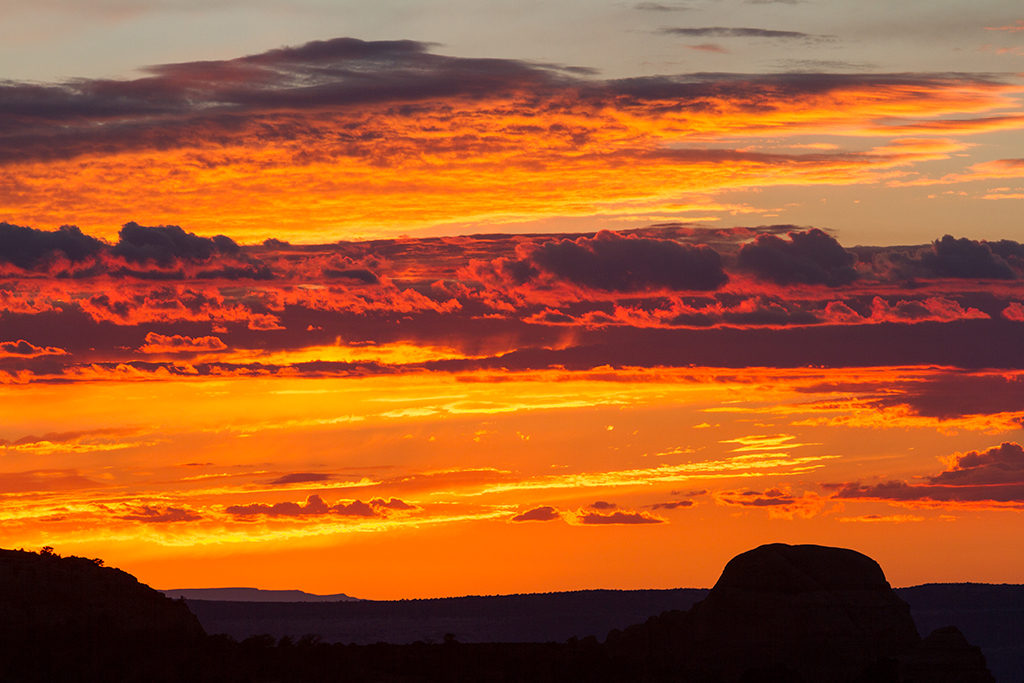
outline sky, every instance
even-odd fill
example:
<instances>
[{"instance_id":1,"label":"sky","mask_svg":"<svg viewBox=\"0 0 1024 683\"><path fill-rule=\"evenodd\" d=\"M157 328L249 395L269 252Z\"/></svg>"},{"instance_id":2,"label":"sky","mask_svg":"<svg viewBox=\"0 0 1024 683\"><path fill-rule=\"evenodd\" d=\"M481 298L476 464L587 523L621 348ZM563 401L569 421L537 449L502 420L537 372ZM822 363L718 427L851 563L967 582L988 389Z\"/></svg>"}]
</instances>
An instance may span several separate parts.
<instances>
[{"instance_id":1,"label":"sky","mask_svg":"<svg viewBox=\"0 0 1024 683\"><path fill-rule=\"evenodd\" d=\"M607 588L711 587L728 558L765 542L813 543L854 548L877 559L894 586L953 581L1024 583L1024 353L1024 13L1017 2L695 0L687 3L613 2L40 1L0 3L0 546L101 558L157 588L248 586L389 599Z\"/></svg>"}]
</instances>

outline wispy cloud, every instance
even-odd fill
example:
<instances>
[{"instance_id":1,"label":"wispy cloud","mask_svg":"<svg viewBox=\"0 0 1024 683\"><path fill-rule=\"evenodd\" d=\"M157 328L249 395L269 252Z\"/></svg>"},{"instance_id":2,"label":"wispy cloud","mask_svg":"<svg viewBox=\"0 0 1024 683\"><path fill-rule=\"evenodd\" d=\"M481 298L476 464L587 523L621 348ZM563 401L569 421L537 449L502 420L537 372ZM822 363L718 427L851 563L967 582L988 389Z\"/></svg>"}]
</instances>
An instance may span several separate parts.
<instances>
[{"instance_id":1,"label":"wispy cloud","mask_svg":"<svg viewBox=\"0 0 1024 683\"><path fill-rule=\"evenodd\" d=\"M672 27L659 28L658 33L692 37L741 38L762 38L780 40L825 41L835 41L837 37L829 35L818 35L795 31L742 27L696 27L692 28Z\"/></svg>"}]
</instances>

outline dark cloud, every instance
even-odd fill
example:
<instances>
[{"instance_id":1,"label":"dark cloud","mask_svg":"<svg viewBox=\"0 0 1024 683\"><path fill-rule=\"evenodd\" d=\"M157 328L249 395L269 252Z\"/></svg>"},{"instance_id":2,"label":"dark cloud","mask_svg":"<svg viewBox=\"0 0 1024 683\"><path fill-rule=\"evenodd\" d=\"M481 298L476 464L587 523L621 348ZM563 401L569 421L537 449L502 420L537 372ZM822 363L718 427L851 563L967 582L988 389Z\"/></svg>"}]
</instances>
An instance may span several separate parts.
<instances>
[{"instance_id":1,"label":"dark cloud","mask_svg":"<svg viewBox=\"0 0 1024 683\"><path fill-rule=\"evenodd\" d=\"M665 28L659 29L660 33L693 37L744 38L759 38L814 41L829 40L834 40L835 36L824 36L792 31L775 30L755 28L719 27L703 27L699 28Z\"/></svg>"},{"instance_id":2,"label":"dark cloud","mask_svg":"<svg viewBox=\"0 0 1024 683\"><path fill-rule=\"evenodd\" d=\"M543 522L556 520L561 518L560 514L554 507L548 506L537 507L512 517L510 521L517 522L539 521Z\"/></svg>"},{"instance_id":3,"label":"dark cloud","mask_svg":"<svg viewBox=\"0 0 1024 683\"><path fill-rule=\"evenodd\" d=\"M1014 374L987 374L949 373L936 375L924 381L898 383L885 388L888 394L878 399L881 405L903 404L909 406L919 415L941 419L950 419L974 415L990 415L1002 413L1024 413L1024 377Z\"/></svg>"},{"instance_id":4,"label":"dark cloud","mask_svg":"<svg viewBox=\"0 0 1024 683\"><path fill-rule=\"evenodd\" d=\"M581 286L612 292L635 292L662 289L677 290L714 290L727 283L728 277L723 270L720 255L709 247L688 245L669 240L645 238L608 231L600 231L593 238L585 237L533 244L523 248L526 258L503 265L508 273L522 283L542 271Z\"/></svg>"},{"instance_id":5,"label":"dark cloud","mask_svg":"<svg viewBox=\"0 0 1024 683\"><path fill-rule=\"evenodd\" d=\"M603 501L597 501L588 506L589 507L598 510L612 510L618 508L617 504Z\"/></svg>"},{"instance_id":6,"label":"dark cloud","mask_svg":"<svg viewBox=\"0 0 1024 683\"><path fill-rule=\"evenodd\" d=\"M946 234L942 239L933 243L931 252L925 252L922 256L922 261L925 266L935 272L939 277L997 279L1015 279L1016 275L1003 258L993 253L990 245L965 238L956 239ZM1010 240L1004 240L1000 246L1009 251Z\"/></svg>"},{"instance_id":7,"label":"dark cloud","mask_svg":"<svg viewBox=\"0 0 1024 683\"><path fill-rule=\"evenodd\" d=\"M95 150L166 149L200 141L223 139L246 130L252 115L417 102L438 98L471 98L514 93L524 88L539 90L556 86L570 75L592 74L592 70L497 59L474 59L447 57L428 53L429 44L410 41L367 42L350 38L340 38L278 49L232 60L171 64L149 67L147 76L133 80L80 79L57 85L5 82L0 87L0 157L7 162L74 157ZM260 130L262 139L293 139L297 128L286 120Z\"/></svg>"},{"instance_id":8,"label":"dark cloud","mask_svg":"<svg viewBox=\"0 0 1024 683\"><path fill-rule=\"evenodd\" d=\"M430 53L431 45L410 41L367 42L340 37L229 60L152 66L144 77L132 80L80 79L53 85L7 82L0 84L0 164L72 158L88 154L188 148L200 151L249 142L287 147L293 163L309 163L311 156L372 158L383 164L394 162L395 154L418 154L407 145L436 146L438 139L413 139L401 134L402 150L382 144L390 133L366 126L368 119L381 112L405 119L418 110L450 114L452 102L480 102L488 98L517 98L531 110L623 108L663 112L705 112L724 99L750 111L775 109L784 101L845 89L866 90L906 85L916 88L940 88L992 80L987 76L911 74L691 74L608 80L595 79L593 70L513 60L457 58ZM705 27L665 29L678 35L829 41L829 36L759 28ZM677 158L719 160L713 150L675 150ZM641 7L655 11L673 4L641 3ZM765 163L784 161L781 155L763 157ZM821 160L821 156L806 156L799 161ZM461 140L462 152L471 141Z\"/></svg>"},{"instance_id":9,"label":"dark cloud","mask_svg":"<svg viewBox=\"0 0 1024 683\"><path fill-rule=\"evenodd\" d=\"M270 279L274 275L268 266L243 253L241 247L227 236L202 237L174 225L147 227L130 221L121 228L118 242L112 245L84 234L76 226L63 226L54 232L0 223L0 261L29 272L48 271L57 277L78 279L102 275L109 275L151 280L210 279ZM365 281L376 281L376 275L357 270L338 275ZM195 265L186 271L181 268L183 264Z\"/></svg>"},{"instance_id":10,"label":"dark cloud","mask_svg":"<svg viewBox=\"0 0 1024 683\"><path fill-rule=\"evenodd\" d=\"M1024 249L1024 245L1008 240L991 243L946 235L928 247L916 249L911 248L880 250L873 256L875 270L888 278L908 280L917 278L930 279L942 278L1011 280L1019 277L1007 260L1022 259L1021 253Z\"/></svg>"},{"instance_id":11,"label":"dark cloud","mask_svg":"<svg viewBox=\"0 0 1024 683\"><path fill-rule=\"evenodd\" d=\"M54 259L61 257L73 263L79 263L97 255L106 245L101 240L85 235L76 226L63 226L55 231L44 231L0 222L0 264L8 263L24 270L35 270L44 268L50 265Z\"/></svg>"},{"instance_id":12,"label":"dark cloud","mask_svg":"<svg viewBox=\"0 0 1024 683\"><path fill-rule=\"evenodd\" d=\"M905 481L891 480L872 485L863 485L859 482L822 485L834 491L833 497L843 499L863 499L902 502L922 501L964 503L982 503L987 502L1024 504L1024 449L1016 442L1005 442L998 446L982 451L971 451L965 454L955 454L950 460L946 470L929 479L927 484L909 483Z\"/></svg>"},{"instance_id":13,"label":"dark cloud","mask_svg":"<svg viewBox=\"0 0 1024 683\"><path fill-rule=\"evenodd\" d=\"M184 231L181 227L172 225L166 226L146 227L130 221L124 225L119 232L119 241L111 250L111 254L132 263L140 264L150 262L162 266L167 266L180 259L200 261L207 260L217 254L236 254L240 251L238 245L228 237L221 235L210 238L203 237Z\"/></svg>"},{"instance_id":14,"label":"dark cloud","mask_svg":"<svg viewBox=\"0 0 1024 683\"><path fill-rule=\"evenodd\" d=\"M282 476L270 482L270 485L282 485L298 483L321 482L331 480L331 475L319 473L291 473Z\"/></svg>"},{"instance_id":15,"label":"dark cloud","mask_svg":"<svg viewBox=\"0 0 1024 683\"><path fill-rule=\"evenodd\" d=\"M366 284L379 284L379 278L372 271L365 269L346 269L342 270L332 269L323 269L323 275L328 278L337 278L357 280Z\"/></svg>"},{"instance_id":16,"label":"dark cloud","mask_svg":"<svg viewBox=\"0 0 1024 683\"><path fill-rule=\"evenodd\" d=\"M150 523L166 523L195 521L203 518L191 510L169 506L160 507L140 506L128 514L119 516L120 519Z\"/></svg>"},{"instance_id":17,"label":"dark cloud","mask_svg":"<svg viewBox=\"0 0 1024 683\"><path fill-rule=\"evenodd\" d=\"M836 240L817 228L802 232L788 232L788 240L769 234L758 235L752 243L743 245L738 252L738 261L741 268L753 272L757 277L785 285L796 284L823 284L834 287L848 284L857 278L857 272L854 267L856 256L842 247Z\"/></svg>"},{"instance_id":18,"label":"dark cloud","mask_svg":"<svg viewBox=\"0 0 1024 683\"><path fill-rule=\"evenodd\" d=\"M229 514L241 517L261 515L272 517L299 517L329 515L357 517L383 517L391 510L410 510L416 507L398 499L393 498L388 501L381 499L374 499L367 503L357 500L345 503L341 502L331 505L325 502L321 496L313 494L306 498L305 503L283 502L271 505L259 503L230 506L224 510Z\"/></svg>"},{"instance_id":19,"label":"dark cloud","mask_svg":"<svg viewBox=\"0 0 1024 683\"><path fill-rule=\"evenodd\" d=\"M652 516L645 512L623 511L616 511L610 514L604 514L597 512L593 512L583 511L577 515L578 522L585 525L622 525L645 524L654 524L665 523L666 520Z\"/></svg>"},{"instance_id":20,"label":"dark cloud","mask_svg":"<svg viewBox=\"0 0 1024 683\"><path fill-rule=\"evenodd\" d=\"M971 451L965 454L957 454L953 459L949 469L930 479L931 484L956 486L979 485L1024 484L1024 448L1014 442L1004 442L999 446L990 448L984 451Z\"/></svg>"},{"instance_id":21,"label":"dark cloud","mask_svg":"<svg viewBox=\"0 0 1024 683\"><path fill-rule=\"evenodd\" d=\"M731 505L754 507L792 506L798 502L799 498L788 492L773 488L763 492L749 491L727 494L720 497L721 500Z\"/></svg>"},{"instance_id":22,"label":"dark cloud","mask_svg":"<svg viewBox=\"0 0 1024 683\"><path fill-rule=\"evenodd\" d=\"M667 510L692 507L695 503L691 500L681 500L679 501L673 501L653 504L647 507L656 511L660 509Z\"/></svg>"}]
</instances>

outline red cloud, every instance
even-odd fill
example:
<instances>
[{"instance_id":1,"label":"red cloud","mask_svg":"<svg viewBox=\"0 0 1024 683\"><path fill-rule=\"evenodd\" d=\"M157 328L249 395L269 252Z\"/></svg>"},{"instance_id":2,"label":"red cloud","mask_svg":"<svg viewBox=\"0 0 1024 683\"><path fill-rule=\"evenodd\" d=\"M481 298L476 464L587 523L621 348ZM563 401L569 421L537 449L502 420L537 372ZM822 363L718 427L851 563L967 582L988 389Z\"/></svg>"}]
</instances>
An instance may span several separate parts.
<instances>
[{"instance_id":1,"label":"red cloud","mask_svg":"<svg viewBox=\"0 0 1024 683\"><path fill-rule=\"evenodd\" d=\"M54 347L40 347L23 340L4 342L0 343L0 359L5 358L21 358L25 359L46 356L57 356L68 355L68 352L62 349Z\"/></svg>"},{"instance_id":2,"label":"red cloud","mask_svg":"<svg viewBox=\"0 0 1024 683\"><path fill-rule=\"evenodd\" d=\"M139 348L139 352L149 354L174 353L197 353L221 351L227 349L227 345L218 337L212 336L193 338L179 335L167 336L151 332L146 335L146 344Z\"/></svg>"}]
</instances>

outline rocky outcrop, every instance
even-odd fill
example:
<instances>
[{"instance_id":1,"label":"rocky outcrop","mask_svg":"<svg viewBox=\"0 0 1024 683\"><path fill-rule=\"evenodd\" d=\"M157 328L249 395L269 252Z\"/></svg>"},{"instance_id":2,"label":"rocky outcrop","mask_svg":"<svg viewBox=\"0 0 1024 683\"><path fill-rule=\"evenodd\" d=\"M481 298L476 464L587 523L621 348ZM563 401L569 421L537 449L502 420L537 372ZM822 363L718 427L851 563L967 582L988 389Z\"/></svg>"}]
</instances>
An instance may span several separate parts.
<instances>
[{"instance_id":1,"label":"rocky outcrop","mask_svg":"<svg viewBox=\"0 0 1024 683\"><path fill-rule=\"evenodd\" d=\"M959 630L953 626L936 629L917 646L898 658L899 680L903 683L996 683L988 669L980 648L971 645Z\"/></svg>"},{"instance_id":2,"label":"rocky outcrop","mask_svg":"<svg viewBox=\"0 0 1024 683\"><path fill-rule=\"evenodd\" d=\"M908 606L894 594L877 562L852 550L809 545L793 546L775 544L763 546L731 559L709 596L690 611L695 648L712 656L700 657L710 666L717 658L724 679L736 679L750 668L777 665L789 665L809 683L844 680L878 659L897 655L918 644L919 637Z\"/></svg>"},{"instance_id":3,"label":"rocky outcrop","mask_svg":"<svg viewBox=\"0 0 1024 683\"><path fill-rule=\"evenodd\" d=\"M667 678L722 681L787 680L811 683L838 683L860 679L870 669L884 679L896 674L894 658L917 647L921 641L907 605L893 592L877 562L852 550L809 545L771 544L743 553L729 562L708 597L687 612L669 612L608 638L609 649L620 657L635 658L650 679Z\"/></svg>"},{"instance_id":4,"label":"rocky outcrop","mask_svg":"<svg viewBox=\"0 0 1024 683\"><path fill-rule=\"evenodd\" d=\"M121 681L185 681L197 678L203 630L184 602L171 600L122 571L101 566L99 561L75 557L62 558L54 554L0 550L0 659L4 666L4 681L63 681L86 680Z\"/></svg>"}]
</instances>

